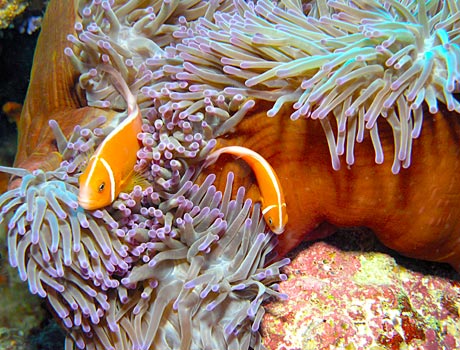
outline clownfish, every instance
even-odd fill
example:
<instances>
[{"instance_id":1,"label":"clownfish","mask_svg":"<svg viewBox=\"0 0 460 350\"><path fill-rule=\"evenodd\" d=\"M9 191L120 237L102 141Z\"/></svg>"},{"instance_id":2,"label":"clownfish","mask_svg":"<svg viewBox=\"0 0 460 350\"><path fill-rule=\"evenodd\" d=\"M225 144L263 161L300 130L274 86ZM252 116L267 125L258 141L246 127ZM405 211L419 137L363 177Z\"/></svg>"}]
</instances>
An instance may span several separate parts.
<instances>
[{"instance_id":1,"label":"clownfish","mask_svg":"<svg viewBox=\"0 0 460 350\"><path fill-rule=\"evenodd\" d=\"M136 99L130 90L120 73L110 66L100 66L100 68L111 75L113 85L124 98L127 104L127 108L128 116L105 138L89 161L88 166L79 178L79 188L78 201L81 207L88 210L93 210L101 208L113 203L118 196L120 192L126 188L128 183L132 180L134 173L134 167L137 161L137 152L140 148L140 144L137 138L137 134L141 132L142 122L142 117Z\"/></svg>"},{"instance_id":2,"label":"clownfish","mask_svg":"<svg viewBox=\"0 0 460 350\"><path fill-rule=\"evenodd\" d=\"M208 166L216 161L222 153L226 153L231 154L243 159L251 168L255 175L261 195L260 201L262 206L262 212L265 222L274 233L279 234L283 233L288 220L284 196L280 182L274 170L266 160L259 154L247 148L239 146L227 146L219 149L211 153L207 158L204 166Z\"/></svg>"}]
</instances>

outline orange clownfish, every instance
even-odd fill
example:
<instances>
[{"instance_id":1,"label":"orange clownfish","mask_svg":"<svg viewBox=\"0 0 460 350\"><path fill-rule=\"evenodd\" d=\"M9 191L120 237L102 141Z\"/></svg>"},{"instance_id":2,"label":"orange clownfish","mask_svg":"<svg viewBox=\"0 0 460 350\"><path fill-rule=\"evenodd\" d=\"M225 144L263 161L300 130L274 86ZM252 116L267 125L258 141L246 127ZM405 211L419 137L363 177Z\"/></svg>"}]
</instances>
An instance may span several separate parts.
<instances>
[{"instance_id":1,"label":"orange clownfish","mask_svg":"<svg viewBox=\"0 0 460 350\"><path fill-rule=\"evenodd\" d=\"M288 219L286 208L286 204L280 182L274 170L266 160L259 154L247 148L239 146L227 146L219 149L210 154L206 160L205 167L215 162L222 153L226 153L234 155L242 159L247 162L255 174L261 195L262 212L265 221L269 227L274 233L279 234L283 233Z\"/></svg>"},{"instance_id":2,"label":"orange clownfish","mask_svg":"<svg viewBox=\"0 0 460 350\"><path fill-rule=\"evenodd\" d=\"M111 75L113 84L126 101L127 105L128 115L104 140L99 146L94 154L90 159L87 167L81 175L79 179L79 188L78 201L81 207L88 210L93 210L98 209L113 203L119 194L126 186L132 177L137 159L137 150L141 147L136 135L141 132L142 122L142 117L136 100L120 73L110 66L102 66L101 69Z\"/></svg>"}]
</instances>

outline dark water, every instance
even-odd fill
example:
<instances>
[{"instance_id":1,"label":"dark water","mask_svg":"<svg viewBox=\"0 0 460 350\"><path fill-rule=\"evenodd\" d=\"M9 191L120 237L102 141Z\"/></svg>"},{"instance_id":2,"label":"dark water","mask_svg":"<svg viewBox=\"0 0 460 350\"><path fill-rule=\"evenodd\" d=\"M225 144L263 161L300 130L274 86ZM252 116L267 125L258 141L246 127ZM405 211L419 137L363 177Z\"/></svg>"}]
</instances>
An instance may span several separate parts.
<instances>
[{"instance_id":1,"label":"dark water","mask_svg":"<svg viewBox=\"0 0 460 350\"><path fill-rule=\"evenodd\" d=\"M0 108L7 102L12 102L23 103L26 93L29 81L29 77L33 59L34 50L38 35L38 31L32 35L22 34L16 29L0 30ZM3 111L0 111L0 163L7 165L11 165L14 159L14 154L16 147L16 143L17 133L16 124L9 121Z\"/></svg>"},{"instance_id":2,"label":"dark water","mask_svg":"<svg viewBox=\"0 0 460 350\"><path fill-rule=\"evenodd\" d=\"M17 142L17 128L15 123L8 120L1 107L8 102L15 102L23 104L26 94L33 60L33 56L39 32L37 31L30 35L20 33L17 28L0 30L0 165L13 165ZM56 350L63 349L64 341L64 335L61 329L48 314L43 321L31 330L29 334L23 334L17 329L1 329L0 344L0 349L23 350ZM17 285L3 281L6 285L0 286L0 288L17 288L28 289L24 283ZM0 315L4 318L14 317L17 313L19 318L21 311L8 310L9 315ZM1 248L0 261L0 267L7 263L4 254L5 250ZM43 301L42 309L47 308ZM29 304L25 299L23 305ZM30 298L36 298L36 296L29 295ZM47 311L41 311L41 315Z\"/></svg>"}]
</instances>

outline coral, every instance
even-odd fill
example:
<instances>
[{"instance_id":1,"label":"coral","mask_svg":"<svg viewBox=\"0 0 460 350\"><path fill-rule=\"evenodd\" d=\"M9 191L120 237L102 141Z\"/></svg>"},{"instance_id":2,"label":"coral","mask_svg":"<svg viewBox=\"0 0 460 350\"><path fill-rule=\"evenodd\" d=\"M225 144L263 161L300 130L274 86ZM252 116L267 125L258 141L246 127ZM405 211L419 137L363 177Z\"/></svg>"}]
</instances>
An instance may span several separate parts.
<instances>
[{"instance_id":1,"label":"coral","mask_svg":"<svg viewBox=\"0 0 460 350\"><path fill-rule=\"evenodd\" d=\"M3 30L16 29L18 33L31 35L39 29L41 28L42 19L43 13L49 0L2 0L0 3L0 30L2 30L0 34L4 39L5 33ZM12 33L10 33L5 35L7 36Z\"/></svg>"},{"instance_id":2,"label":"coral","mask_svg":"<svg viewBox=\"0 0 460 350\"><path fill-rule=\"evenodd\" d=\"M2 0L0 3L0 29L6 29L14 19L19 15L24 12L28 5L28 1L14 0Z\"/></svg>"}]
</instances>

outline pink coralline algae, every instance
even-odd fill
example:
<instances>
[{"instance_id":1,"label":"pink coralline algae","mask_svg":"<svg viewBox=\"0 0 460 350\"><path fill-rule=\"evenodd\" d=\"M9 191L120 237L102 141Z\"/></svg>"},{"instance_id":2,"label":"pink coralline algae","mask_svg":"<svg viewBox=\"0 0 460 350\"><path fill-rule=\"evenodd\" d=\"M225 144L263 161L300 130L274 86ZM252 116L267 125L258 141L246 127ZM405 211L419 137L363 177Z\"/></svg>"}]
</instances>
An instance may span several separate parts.
<instances>
[{"instance_id":1,"label":"pink coralline algae","mask_svg":"<svg viewBox=\"0 0 460 350\"><path fill-rule=\"evenodd\" d=\"M289 279L280 283L280 291L290 296L287 301L279 302L275 301L267 305L263 325L264 344L270 350L341 349L422 349L427 350L460 348L460 331L459 306L460 285L457 274L443 266L427 263L423 273L416 271L410 260L375 251L375 240L372 235L359 232L342 231L327 241L316 242L301 250L284 271ZM353 251L346 251L343 241L353 241ZM358 251L360 243L366 245L368 252Z\"/></svg>"}]
</instances>

